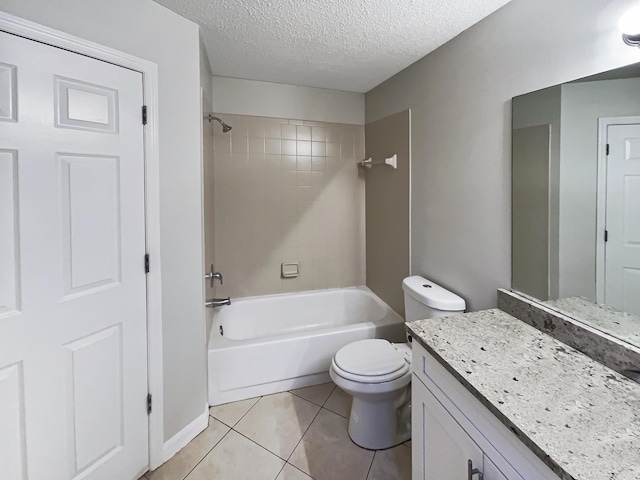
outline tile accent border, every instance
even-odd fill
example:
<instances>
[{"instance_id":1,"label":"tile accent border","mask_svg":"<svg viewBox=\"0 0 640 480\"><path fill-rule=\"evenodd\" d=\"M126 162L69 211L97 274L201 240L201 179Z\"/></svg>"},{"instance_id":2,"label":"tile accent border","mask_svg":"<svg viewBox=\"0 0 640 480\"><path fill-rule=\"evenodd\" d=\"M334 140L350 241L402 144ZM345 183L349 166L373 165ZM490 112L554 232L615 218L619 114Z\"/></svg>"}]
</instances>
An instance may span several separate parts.
<instances>
[{"instance_id":1,"label":"tile accent border","mask_svg":"<svg viewBox=\"0 0 640 480\"><path fill-rule=\"evenodd\" d=\"M516 293L503 289L498 289L497 296L498 308L503 311L534 327L612 369L619 372L626 370L640 370L640 348L594 328L571 317L556 311Z\"/></svg>"}]
</instances>

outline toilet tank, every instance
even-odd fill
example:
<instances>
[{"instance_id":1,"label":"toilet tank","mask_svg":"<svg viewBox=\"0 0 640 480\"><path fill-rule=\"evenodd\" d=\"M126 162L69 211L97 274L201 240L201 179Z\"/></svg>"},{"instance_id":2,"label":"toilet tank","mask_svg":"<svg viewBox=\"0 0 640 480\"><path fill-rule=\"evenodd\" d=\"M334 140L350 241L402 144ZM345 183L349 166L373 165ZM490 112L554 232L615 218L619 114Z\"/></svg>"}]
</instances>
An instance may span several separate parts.
<instances>
[{"instance_id":1,"label":"toilet tank","mask_svg":"<svg viewBox=\"0 0 640 480\"><path fill-rule=\"evenodd\" d=\"M404 293L405 315L406 321L411 321L423 319L454 315L459 313L463 313L466 307L465 300L459 296L420 276L412 276L404 279L402 286Z\"/></svg>"}]
</instances>

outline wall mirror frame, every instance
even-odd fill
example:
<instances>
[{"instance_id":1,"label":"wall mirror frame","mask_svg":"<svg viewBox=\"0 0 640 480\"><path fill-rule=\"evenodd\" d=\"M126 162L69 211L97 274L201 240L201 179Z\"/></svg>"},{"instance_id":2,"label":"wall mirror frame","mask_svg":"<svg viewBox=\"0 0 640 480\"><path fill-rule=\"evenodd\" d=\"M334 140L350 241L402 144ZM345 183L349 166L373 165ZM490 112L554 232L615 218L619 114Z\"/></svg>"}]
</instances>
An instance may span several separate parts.
<instances>
[{"instance_id":1,"label":"wall mirror frame","mask_svg":"<svg viewBox=\"0 0 640 480\"><path fill-rule=\"evenodd\" d=\"M634 346L640 346L640 63L638 63L515 97L512 103L512 290Z\"/></svg>"}]
</instances>

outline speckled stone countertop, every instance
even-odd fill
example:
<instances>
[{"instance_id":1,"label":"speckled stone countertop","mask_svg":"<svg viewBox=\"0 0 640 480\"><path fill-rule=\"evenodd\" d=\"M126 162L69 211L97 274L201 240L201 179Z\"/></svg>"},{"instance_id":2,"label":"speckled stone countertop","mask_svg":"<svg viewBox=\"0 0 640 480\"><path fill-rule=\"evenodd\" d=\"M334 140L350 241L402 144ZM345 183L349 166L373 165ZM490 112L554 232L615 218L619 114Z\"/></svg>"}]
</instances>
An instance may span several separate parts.
<instances>
[{"instance_id":1,"label":"speckled stone countertop","mask_svg":"<svg viewBox=\"0 0 640 480\"><path fill-rule=\"evenodd\" d=\"M634 345L640 345L640 316L616 310L609 306L596 304L588 299L581 297L570 297L556 300L549 300L544 303L565 313L575 318L585 321L606 332Z\"/></svg>"},{"instance_id":2,"label":"speckled stone countertop","mask_svg":"<svg viewBox=\"0 0 640 480\"><path fill-rule=\"evenodd\" d=\"M415 321L407 324L415 339L498 418L509 428L562 479L581 480L640 480L640 386L550 336L499 310L494 309L449 317Z\"/></svg>"}]
</instances>

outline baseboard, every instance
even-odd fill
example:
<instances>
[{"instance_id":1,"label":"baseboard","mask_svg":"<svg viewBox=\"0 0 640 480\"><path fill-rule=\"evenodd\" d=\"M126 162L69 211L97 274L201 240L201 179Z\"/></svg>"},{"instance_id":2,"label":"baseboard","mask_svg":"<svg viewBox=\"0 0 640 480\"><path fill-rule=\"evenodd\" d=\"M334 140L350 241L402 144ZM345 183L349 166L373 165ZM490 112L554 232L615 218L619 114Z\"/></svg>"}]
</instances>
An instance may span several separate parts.
<instances>
[{"instance_id":1,"label":"baseboard","mask_svg":"<svg viewBox=\"0 0 640 480\"><path fill-rule=\"evenodd\" d=\"M175 435L163 444L162 459L163 463L167 461L183 448L200 433L206 429L208 425L209 411L208 405L207 404L204 413L199 416Z\"/></svg>"}]
</instances>

